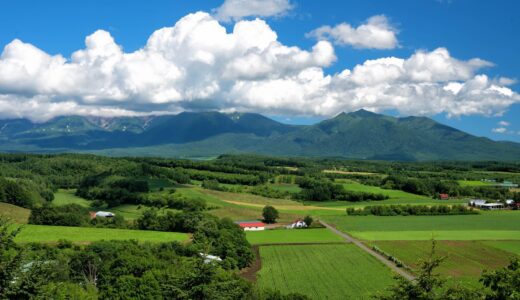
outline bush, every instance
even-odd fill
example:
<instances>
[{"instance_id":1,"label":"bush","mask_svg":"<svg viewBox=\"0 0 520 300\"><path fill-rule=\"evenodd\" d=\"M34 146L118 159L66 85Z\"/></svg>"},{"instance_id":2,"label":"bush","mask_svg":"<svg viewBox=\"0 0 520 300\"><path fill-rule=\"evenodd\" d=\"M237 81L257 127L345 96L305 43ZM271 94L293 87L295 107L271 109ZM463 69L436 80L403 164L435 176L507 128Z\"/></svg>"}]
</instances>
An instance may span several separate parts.
<instances>
[{"instance_id":1,"label":"bush","mask_svg":"<svg viewBox=\"0 0 520 300\"><path fill-rule=\"evenodd\" d=\"M85 208L76 204L69 204L63 206L53 207L48 205L41 207L32 209L29 219L30 224L46 225L67 226L87 226L90 218L89 216L88 209Z\"/></svg>"},{"instance_id":2,"label":"bush","mask_svg":"<svg viewBox=\"0 0 520 300\"><path fill-rule=\"evenodd\" d=\"M349 208L345 209L348 215L361 216L365 215L388 216L397 216L420 215L455 215L478 214L480 213L471 207L469 207L462 205L454 205L450 206L444 205L436 205L432 206L420 205L381 205L377 206L367 206L361 209Z\"/></svg>"},{"instance_id":3,"label":"bush","mask_svg":"<svg viewBox=\"0 0 520 300\"><path fill-rule=\"evenodd\" d=\"M268 206L270 205L263 207L263 218L264 222L268 223L268 224L272 223L276 223L276 220L279 216L279 214L277 210L272 206Z\"/></svg>"}]
</instances>

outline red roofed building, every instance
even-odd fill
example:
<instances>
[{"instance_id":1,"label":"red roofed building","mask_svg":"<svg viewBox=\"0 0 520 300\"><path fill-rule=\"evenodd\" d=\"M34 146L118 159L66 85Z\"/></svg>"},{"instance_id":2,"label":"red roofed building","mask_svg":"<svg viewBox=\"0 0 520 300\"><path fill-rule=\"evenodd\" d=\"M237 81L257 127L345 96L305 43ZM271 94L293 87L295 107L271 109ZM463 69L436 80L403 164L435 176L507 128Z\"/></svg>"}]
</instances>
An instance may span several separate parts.
<instances>
[{"instance_id":1,"label":"red roofed building","mask_svg":"<svg viewBox=\"0 0 520 300\"><path fill-rule=\"evenodd\" d=\"M439 199L442 200L447 200L449 199L449 195L447 194L439 194Z\"/></svg>"},{"instance_id":2,"label":"red roofed building","mask_svg":"<svg viewBox=\"0 0 520 300\"><path fill-rule=\"evenodd\" d=\"M238 222L234 222L237 224L245 231L256 231L265 230L265 225L263 222L253 221L240 221Z\"/></svg>"}]
</instances>

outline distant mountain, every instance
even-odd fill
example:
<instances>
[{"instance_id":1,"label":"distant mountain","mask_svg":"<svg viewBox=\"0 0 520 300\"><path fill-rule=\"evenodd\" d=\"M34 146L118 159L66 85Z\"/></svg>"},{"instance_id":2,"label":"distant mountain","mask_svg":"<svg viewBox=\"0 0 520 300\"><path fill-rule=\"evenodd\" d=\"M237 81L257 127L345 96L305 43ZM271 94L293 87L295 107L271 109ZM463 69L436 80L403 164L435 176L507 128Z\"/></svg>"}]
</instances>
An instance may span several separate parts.
<instances>
[{"instance_id":1,"label":"distant mountain","mask_svg":"<svg viewBox=\"0 0 520 300\"><path fill-rule=\"evenodd\" d=\"M520 160L520 144L511 142L498 142L474 136L424 117L413 117L397 118L361 110L353 113L342 113L333 118L314 125L298 126L282 124L259 114L245 113L226 114L215 112L192 113L186 112L177 115L110 118L69 116L56 118L41 124L22 119L0 120L0 151L60 152L67 151L87 152L111 155L179 156L184 157L213 156L225 153L252 153L291 156L330 156L363 159L398 160Z\"/></svg>"}]
</instances>

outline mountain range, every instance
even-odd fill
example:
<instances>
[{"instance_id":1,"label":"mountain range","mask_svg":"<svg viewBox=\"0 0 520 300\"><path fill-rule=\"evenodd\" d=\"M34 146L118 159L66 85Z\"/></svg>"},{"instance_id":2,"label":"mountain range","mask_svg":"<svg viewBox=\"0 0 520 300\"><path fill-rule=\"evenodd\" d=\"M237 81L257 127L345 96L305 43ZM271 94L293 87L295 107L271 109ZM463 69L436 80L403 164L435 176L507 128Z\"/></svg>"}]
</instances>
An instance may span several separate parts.
<instances>
[{"instance_id":1,"label":"mountain range","mask_svg":"<svg viewBox=\"0 0 520 300\"><path fill-rule=\"evenodd\" d=\"M67 116L55 118L43 123L34 123L26 119L0 120L0 151L13 152L84 152L108 155L129 156L207 157L227 153L251 153L288 156L338 157L361 159L416 161L425 160L520 160L520 144L512 142L497 142L486 138L474 136L425 117L408 117L398 118L374 113L364 110L350 113L342 113L333 118L311 125L287 125L255 113L184 112L176 115L107 118L97 117Z\"/></svg>"}]
</instances>

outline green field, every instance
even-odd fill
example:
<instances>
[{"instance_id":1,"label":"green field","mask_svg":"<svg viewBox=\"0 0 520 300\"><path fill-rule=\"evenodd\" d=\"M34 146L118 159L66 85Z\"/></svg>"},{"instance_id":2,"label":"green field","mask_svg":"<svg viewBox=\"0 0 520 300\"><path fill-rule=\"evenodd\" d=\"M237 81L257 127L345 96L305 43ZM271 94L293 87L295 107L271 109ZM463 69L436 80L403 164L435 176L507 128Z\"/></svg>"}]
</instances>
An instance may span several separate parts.
<instances>
[{"instance_id":1,"label":"green field","mask_svg":"<svg viewBox=\"0 0 520 300\"><path fill-rule=\"evenodd\" d=\"M301 191L301 188L296 184L291 184L278 183L274 184L270 184L269 187L270 187L277 190L289 192L293 193L297 193Z\"/></svg>"},{"instance_id":2,"label":"green field","mask_svg":"<svg viewBox=\"0 0 520 300\"><path fill-rule=\"evenodd\" d=\"M436 249L437 256L445 257L445 259L438 269L438 273L444 276L454 278L448 282L451 285L458 281L465 285L478 285L478 280L484 270L492 270L506 266L509 262L509 260L514 254L489 246L487 242L471 241L438 241ZM431 241L380 241L372 243L387 253L397 258L416 271L419 260L424 259L428 256L431 248Z\"/></svg>"},{"instance_id":3,"label":"green field","mask_svg":"<svg viewBox=\"0 0 520 300\"><path fill-rule=\"evenodd\" d=\"M282 229L258 231L247 231L246 235L249 242L254 245L262 244L303 243L317 243L340 242L345 241L340 237L328 229L319 229Z\"/></svg>"},{"instance_id":4,"label":"green field","mask_svg":"<svg viewBox=\"0 0 520 300\"><path fill-rule=\"evenodd\" d=\"M354 231L350 232L354 237L365 240L376 241L384 241L405 240L409 241L414 240L430 240L433 238L436 240L450 240L461 241L484 240L520 240L520 231L504 230L455 230L433 231L412 231L409 230L405 231L383 231L379 232L375 231L359 232Z\"/></svg>"},{"instance_id":5,"label":"green field","mask_svg":"<svg viewBox=\"0 0 520 300\"><path fill-rule=\"evenodd\" d=\"M516 240L514 241L484 241L483 243L489 246L503 250L520 256L520 240Z\"/></svg>"},{"instance_id":6,"label":"green field","mask_svg":"<svg viewBox=\"0 0 520 300\"><path fill-rule=\"evenodd\" d=\"M87 243L102 240L136 240L144 242L159 242L182 241L187 241L190 235L183 233L133 230L125 229L96 228L82 227L50 226L42 225L24 225L22 230L16 238L16 241L21 243L32 242L52 243L57 241L63 239L79 243Z\"/></svg>"},{"instance_id":7,"label":"green field","mask_svg":"<svg viewBox=\"0 0 520 300\"><path fill-rule=\"evenodd\" d=\"M269 288L278 290L284 293L295 292L307 295L313 299L368 299L377 291L382 291L393 283L393 275L391 271L374 258L354 245L347 244L328 245L273 246L260 246L260 252L262 267L257 276L257 284L262 288Z\"/></svg>"},{"instance_id":8,"label":"green field","mask_svg":"<svg viewBox=\"0 0 520 300\"><path fill-rule=\"evenodd\" d=\"M460 180L456 181L458 182L460 186L470 186L474 187L483 186L489 186L493 185L493 183L476 180Z\"/></svg>"},{"instance_id":9,"label":"green field","mask_svg":"<svg viewBox=\"0 0 520 300\"><path fill-rule=\"evenodd\" d=\"M23 224L28 222L28 219L30 214L30 210L28 209L17 206L11 204L0 202L0 216L6 217L12 220L12 222L19 223Z\"/></svg>"},{"instance_id":10,"label":"green field","mask_svg":"<svg viewBox=\"0 0 520 300\"><path fill-rule=\"evenodd\" d=\"M84 207L90 207L91 203L91 201L85 199L77 196L75 194L75 190L71 189L72 190L67 190L61 189L54 193L54 199L52 202L53 205L60 206L70 204L77 204Z\"/></svg>"}]
</instances>

